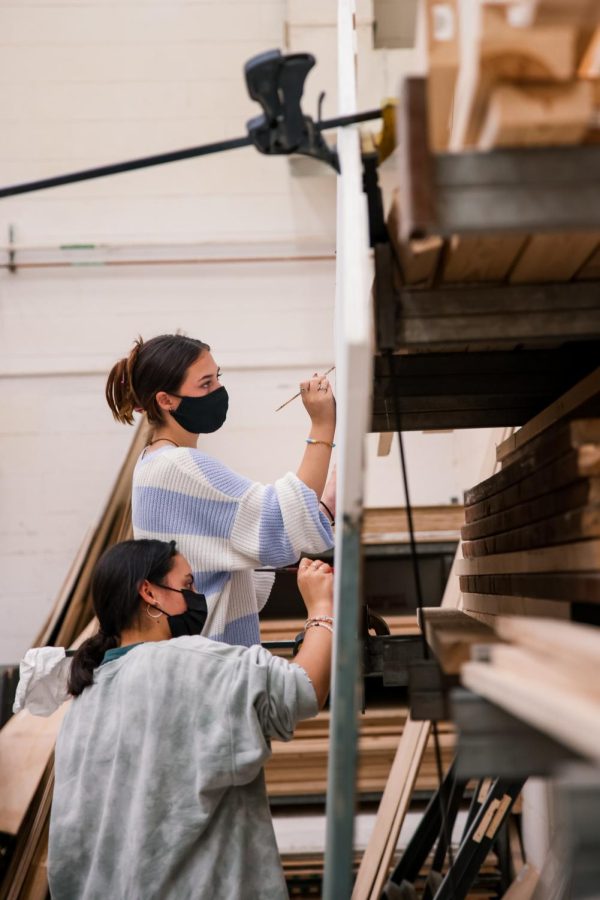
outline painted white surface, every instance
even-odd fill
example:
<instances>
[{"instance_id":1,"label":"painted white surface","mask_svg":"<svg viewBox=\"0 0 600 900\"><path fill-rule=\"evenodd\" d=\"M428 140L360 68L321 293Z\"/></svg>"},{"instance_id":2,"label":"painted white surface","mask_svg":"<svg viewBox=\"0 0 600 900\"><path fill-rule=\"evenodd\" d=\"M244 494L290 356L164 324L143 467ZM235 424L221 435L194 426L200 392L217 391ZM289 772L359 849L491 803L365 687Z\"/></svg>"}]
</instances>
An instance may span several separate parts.
<instances>
[{"instance_id":1,"label":"painted white surface","mask_svg":"<svg viewBox=\"0 0 600 900\"><path fill-rule=\"evenodd\" d=\"M108 367L128 350L134 338L179 329L210 342L223 369L233 402L227 428L206 440L206 448L248 476L268 481L299 464L307 424L298 402L275 415L273 409L294 392L299 378L333 362L334 259L322 262L285 262L153 267L22 270L14 276L0 269L0 429L0 662L13 662L22 654L43 622L84 533L98 514L132 433L113 422L102 397ZM185 0L13 0L0 7L0 185L243 134L246 120L261 111L246 95L241 66L251 55L275 47L313 51L319 60L307 81L305 109L314 114L319 91L327 90L323 115L336 111L334 1L297 0ZM0 201L0 245L6 244L11 223L20 246L84 241L194 243L203 256L334 253L336 177L313 167L296 176L299 167L243 149L209 159L190 161ZM414 503L442 503L476 479L465 473L470 452L464 452L464 437L410 435L407 439ZM359 2L358 106L370 106L395 93L400 70L420 64L419 51L372 50L371 2ZM403 503L396 458L374 459L375 439L369 438L365 500L371 506Z\"/></svg>"}]
</instances>

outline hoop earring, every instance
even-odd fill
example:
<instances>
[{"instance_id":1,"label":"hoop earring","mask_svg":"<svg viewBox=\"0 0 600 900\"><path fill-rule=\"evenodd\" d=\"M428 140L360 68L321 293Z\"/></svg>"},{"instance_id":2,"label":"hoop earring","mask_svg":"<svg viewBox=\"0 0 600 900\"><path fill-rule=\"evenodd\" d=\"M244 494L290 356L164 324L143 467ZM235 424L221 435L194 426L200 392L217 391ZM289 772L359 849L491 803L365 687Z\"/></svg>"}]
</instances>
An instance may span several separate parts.
<instances>
[{"instance_id":1,"label":"hoop earring","mask_svg":"<svg viewBox=\"0 0 600 900\"><path fill-rule=\"evenodd\" d=\"M146 612L149 617L155 621L157 621L162 617L163 613L162 611L158 610L158 615L154 615L150 612L151 606L152 605L148 604L146 606Z\"/></svg>"}]
</instances>

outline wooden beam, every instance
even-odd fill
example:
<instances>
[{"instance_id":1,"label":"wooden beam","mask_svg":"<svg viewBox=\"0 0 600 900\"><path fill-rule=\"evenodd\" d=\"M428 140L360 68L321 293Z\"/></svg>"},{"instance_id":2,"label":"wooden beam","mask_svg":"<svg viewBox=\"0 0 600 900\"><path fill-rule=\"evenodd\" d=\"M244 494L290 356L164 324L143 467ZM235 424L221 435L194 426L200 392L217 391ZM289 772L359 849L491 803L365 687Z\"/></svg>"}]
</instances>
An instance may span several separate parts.
<instances>
[{"instance_id":1,"label":"wooden beam","mask_svg":"<svg viewBox=\"0 0 600 900\"><path fill-rule=\"evenodd\" d=\"M568 282L587 261L600 241L600 234L594 231L553 234L539 234L531 236L511 271L509 280L511 284Z\"/></svg>"},{"instance_id":2,"label":"wooden beam","mask_svg":"<svg viewBox=\"0 0 600 900\"><path fill-rule=\"evenodd\" d=\"M446 150L449 143L455 85L459 67L459 28L457 0L448 0L442 5L436 0L426 0L426 15L428 55L427 105L430 144L433 151L438 152Z\"/></svg>"},{"instance_id":3,"label":"wooden beam","mask_svg":"<svg viewBox=\"0 0 600 900\"><path fill-rule=\"evenodd\" d=\"M414 785L431 726L430 722L415 722L408 717L379 807L376 822L360 865L352 895L352 900L379 900L397 842L402 824L409 807Z\"/></svg>"},{"instance_id":4,"label":"wooden beam","mask_svg":"<svg viewBox=\"0 0 600 900\"><path fill-rule=\"evenodd\" d=\"M547 655L547 657L573 667L576 672L581 664L595 669L596 676L593 681L597 684L597 674L600 663L600 628L573 623L556 622L529 617L513 617L507 616L498 618L495 623L496 634L506 641Z\"/></svg>"},{"instance_id":5,"label":"wooden beam","mask_svg":"<svg viewBox=\"0 0 600 900\"><path fill-rule=\"evenodd\" d=\"M482 518L477 521L463 526L461 532L462 542L477 541L483 538L504 534L567 512L596 504L600 510L600 478L581 480L559 489L550 482L545 493L510 508Z\"/></svg>"},{"instance_id":6,"label":"wooden beam","mask_svg":"<svg viewBox=\"0 0 600 900\"><path fill-rule=\"evenodd\" d=\"M456 151L475 146L480 132L490 92L498 81L568 81L575 75L577 28L566 25L522 29L511 26L503 9L464 1L461 3L460 66L456 87L454 110L449 149Z\"/></svg>"},{"instance_id":7,"label":"wooden beam","mask_svg":"<svg viewBox=\"0 0 600 900\"><path fill-rule=\"evenodd\" d=\"M443 671L448 674L458 674L463 663L467 662L471 656L471 645L493 643L499 639L492 630L460 610L441 608L423 608L423 615L426 639Z\"/></svg>"},{"instance_id":8,"label":"wooden beam","mask_svg":"<svg viewBox=\"0 0 600 900\"><path fill-rule=\"evenodd\" d=\"M590 444L585 447L574 449L547 464L540 467L503 490L480 502L465 507L465 523L470 524L500 513L532 500L551 491L559 490L568 485L578 484L589 476L600 477L600 444Z\"/></svg>"},{"instance_id":9,"label":"wooden beam","mask_svg":"<svg viewBox=\"0 0 600 900\"><path fill-rule=\"evenodd\" d=\"M452 236L449 241L448 251L444 264L441 279L446 284L477 282L502 282L506 277L514 261L527 239L527 235L485 234L481 235Z\"/></svg>"},{"instance_id":10,"label":"wooden beam","mask_svg":"<svg viewBox=\"0 0 600 900\"><path fill-rule=\"evenodd\" d=\"M562 423L552 430L543 431L522 445L518 452L514 449L510 449L511 455L516 455L512 462L508 463L508 457L504 454L506 460L505 467L499 472L465 492L465 506L470 507L524 480L559 458L570 457L572 466L583 476L596 474L597 456L595 451L600 439L600 419L578 419ZM509 448L516 434L500 443L498 447Z\"/></svg>"},{"instance_id":11,"label":"wooden beam","mask_svg":"<svg viewBox=\"0 0 600 900\"><path fill-rule=\"evenodd\" d=\"M463 593L463 609L470 615L475 616L489 626L494 627L499 616L531 616L564 620L571 620L571 606L568 601L546 600L535 598L513 596L470 593Z\"/></svg>"},{"instance_id":12,"label":"wooden beam","mask_svg":"<svg viewBox=\"0 0 600 900\"><path fill-rule=\"evenodd\" d=\"M547 572L592 571L600 568L600 540L585 540L571 543L503 554L493 554L476 558L457 560L457 575L520 574Z\"/></svg>"},{"instance_id":13,"label":"wooden beam","mask_svg":"<svg viewBox=\"0 0 600 900\"><path fill-rule=\"evenodd\" d=\"M491 90L477 142L479 150L489 150L496 147L531 146L554 146L580 143L591 125L594 111L594 94L591 84L581 81L574 81L567 84L522 84L500 83Z\"/></svg>"},{"instance_id":14,"label":"wooden beam","mask_svg":"<svg viewBox=\"0 0 600 900\"><path fill-rule=\"evenodd\" d=\"M497 460L503 461L533 438L564 418L573 418L583 407L600 398L600 368L597 368L529 422L521 429L497 447Z\"/></svg>"},{"instance_id":15,"label":"wooden beam","mask_svg":"<svg viewBox=\"0 0 600 900\"><path fill-rule=\"evenodd\" d=\"M548 690L544 681L525 679L517 674L483 663L471 662L462 667L461 679L464 686L494 703L517 717L550 735L566 746L596 761L600 761L600 703L581 696L572 691L555 688Z\"/></svg>"},{"instance_id":16,"label":"wooden beam","mask_svg":"<svg viewBox=\"0 0 600 900\"><path fill-rule=\"evenodd\" d=\"M461 544L463 555L466 559L482 558L491 555L501 555L547 547L551 549L555 545L572 542L580 542L600 536L599 511L597 506L588 511L576 510L500 534L469 541L463 540Z\"/></svg>"},{"instance_id":17,"label":"wooden beam","mask_svg":"<svg viewBox=\"0 0 600 900\"><path fill-rule=\"evenodd\" d=\"M512 595L520 597L528 597L551 600L566 600L571 602L592 603L600 603L600 573L576 572L572 573L556 572L556 573L472 575L460 576L459 580L461 591L486 594Z\"/></svg>"}]
</instances>

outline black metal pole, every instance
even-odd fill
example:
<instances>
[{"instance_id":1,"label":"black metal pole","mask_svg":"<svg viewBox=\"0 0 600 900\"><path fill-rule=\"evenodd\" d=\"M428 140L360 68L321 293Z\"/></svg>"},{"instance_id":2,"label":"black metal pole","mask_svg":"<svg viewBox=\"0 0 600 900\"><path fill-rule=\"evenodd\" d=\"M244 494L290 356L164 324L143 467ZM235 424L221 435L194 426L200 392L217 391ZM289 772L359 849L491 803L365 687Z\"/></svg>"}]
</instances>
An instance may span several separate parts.
<instances>
[{"instance_id":1,"label":"black metal pole","mask_svg":"<svg viewBox=\"0 0 600 900\"><path fill-rule=\"evenodd\" d=\"M181 150L148 156L123 162L78 171L48 178L0 188L0 199L8 197L117 174L223 152L230 150L253 145L252 139L247 136L209 144L201 145ZM381 110L378 109L316 122L316 128L321 131L381 118Z\"/></svg>"}]
</instances>

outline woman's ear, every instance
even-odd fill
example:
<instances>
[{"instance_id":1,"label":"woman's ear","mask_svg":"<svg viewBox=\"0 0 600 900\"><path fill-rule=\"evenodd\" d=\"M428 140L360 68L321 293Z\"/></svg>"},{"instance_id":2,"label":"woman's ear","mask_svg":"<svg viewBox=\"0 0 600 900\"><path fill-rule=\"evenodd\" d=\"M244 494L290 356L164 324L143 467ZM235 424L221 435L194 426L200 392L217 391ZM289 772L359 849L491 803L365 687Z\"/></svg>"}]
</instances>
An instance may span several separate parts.
<instances>
[{"instance_id":1,"label":"woman's ear","mask_svg":"<svg viewBox=\"0 0 600 900\"><path fill-rule=\"evenodd\" d=\"M144 580L141 585L139 589L139 593L144 601L151 605L156 605L156 602L152 592L152 586L148 580Z\"/></svg>"},{"instance_id":2,"label":"woman's ear","mask_svg":"<svg viewBox=\"0 0 600 900\"><path fill-rule=\"evenodd\" d=\"M165 391L159 391L156 396L156 402L162 411L168 411L174 408L173 400L171 398Z\"/></svg>"}]
</instances>

